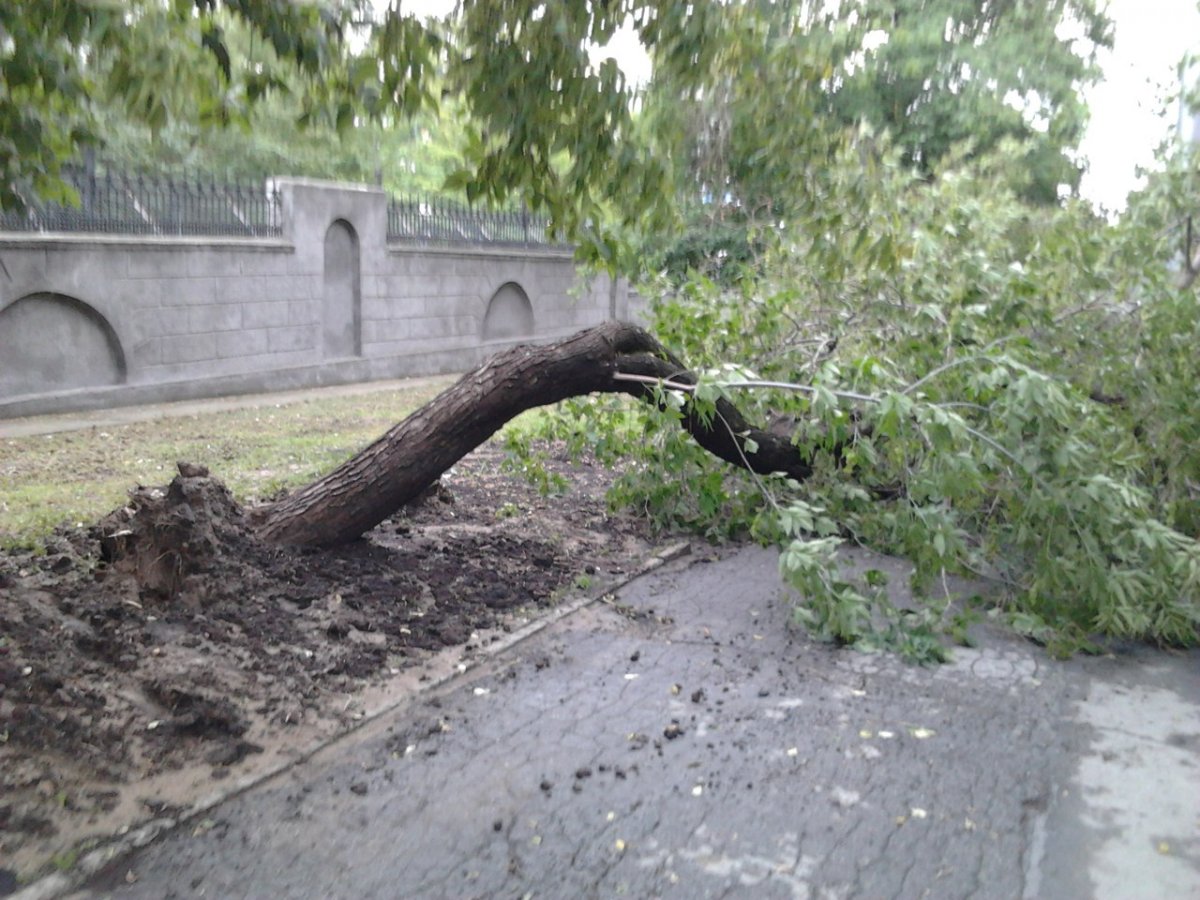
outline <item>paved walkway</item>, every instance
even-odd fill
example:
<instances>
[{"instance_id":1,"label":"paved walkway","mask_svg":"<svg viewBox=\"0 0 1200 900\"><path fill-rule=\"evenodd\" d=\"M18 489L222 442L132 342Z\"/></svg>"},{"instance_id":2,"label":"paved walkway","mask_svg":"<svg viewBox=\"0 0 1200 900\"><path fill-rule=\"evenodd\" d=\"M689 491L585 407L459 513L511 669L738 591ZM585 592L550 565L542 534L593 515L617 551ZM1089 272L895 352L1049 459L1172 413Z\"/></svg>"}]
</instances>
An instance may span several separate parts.
<instances>
[{"instance_id":1,"label":"paved walkway","mask_svg":"<svg viewBox=\"0 0 1200 900\"><path fill-rule=\"evenodd\" d=\"M432 384L452 383L453 375L439 375L285 391L113 408L108 409L0 420L0 439L6 439L120 425L164 418L190 416L232 409L252 408L281 405L325 397L356 396L389 391L423 387Z\"/></svg>"},{"instance_id":2,"label":"paved walkway","mask_svg":"<svg viewBox=\"0 0 1200 900\"><path fill-rule=\"evenodd\" d=\"M928 669L817 644L789 627L790 610L769 551L746 547L720 559L684 558L575 613L254 790L227 802L114 866L77 896L139 898L612 898L1165 898L1200 897L1200 653L1168 654L1137 648L1119 657L1057 662L1012 635L983 629L978 649L957 650L954 664ZM873 559L879 565L904 580L895 562Z\"/></svg>"}]
</instances>

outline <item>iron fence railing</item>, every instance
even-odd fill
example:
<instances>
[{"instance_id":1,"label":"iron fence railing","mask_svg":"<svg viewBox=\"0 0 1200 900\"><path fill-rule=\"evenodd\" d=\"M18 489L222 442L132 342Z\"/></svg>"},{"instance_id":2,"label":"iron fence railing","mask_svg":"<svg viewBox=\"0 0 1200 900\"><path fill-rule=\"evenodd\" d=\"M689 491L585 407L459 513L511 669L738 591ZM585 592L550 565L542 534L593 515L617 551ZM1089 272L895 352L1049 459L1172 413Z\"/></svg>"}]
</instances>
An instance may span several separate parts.
<instances>
[{"instance_id":1,"label":"iron fence railing","mask_svg":"<svg viewBox=\"0 0 1200 900\"><path fill-rule=\"evenodd\" d=\"M64 168L62 179L78 193L79 205L34 200L25 211L0 211L0 231L37 232L75 232L172 236L279 236L283 230L280 194L274 187L229 181L125 174L111 170L97 171L94 166ZM480 244L518 246L563 246L563 241L547 234L548 218L525 211L487 211L442 198L392 198L388 205L387 239L392 242L422 244Z\"/></svg>"},{"instance_id":2,"label":"iron fence railing","mask_svg":"<svg viewBox=\"0 0 1200 900\"><path fill-rule=\"evenodd\" d=\"M153 235L238 236L249 237L280 235L282 220L278 191L259 185L209 180L143 176L72 168L64 170L63 179L78 193L79 206L35 200L24 212L0 211L0 231L51 231Z\"/></svg>"},{"instance_id":3,"label":"iron fence railing","mask_svg":"<svg viewBox=\"0 0 1200 900\"><path fill-rule=\"evenodd\" d=\"M434 244L470 243L521 246L561 246L563 242L547 234L548 218L525 211L486 211L444 199L393 198L388 205L388 241Z\"/></svg>"}]
</instances>

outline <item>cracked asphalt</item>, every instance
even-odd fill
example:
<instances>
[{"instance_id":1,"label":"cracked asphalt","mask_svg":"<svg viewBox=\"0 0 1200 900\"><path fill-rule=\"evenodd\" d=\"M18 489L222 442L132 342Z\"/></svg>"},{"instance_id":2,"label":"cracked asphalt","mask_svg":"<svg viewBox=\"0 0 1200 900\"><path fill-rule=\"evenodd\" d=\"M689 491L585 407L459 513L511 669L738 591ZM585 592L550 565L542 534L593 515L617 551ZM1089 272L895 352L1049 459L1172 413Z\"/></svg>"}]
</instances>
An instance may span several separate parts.
<instances>
[{"instance_id":1,"label":"cracked asphalt","mask_svg":"<svg viewBox=\"0 0 1200 900\"><path fill-rule=\"evenodd\" d=\"M721 556L682 558L563 619L267 782L189 821L133 855L119 860L73 896L139 898L656 898L1182 898L1200 895L1200 655L1132 648L1118 656L1058 662L1011 634L981 626L977 648L956 650L954 663L929 669L822 645L789 626L792 605L777 579L774 552L744 547ZM857 563L890 570L899 591L905 580L898 562L859 553Z\"/></svg>"}]
</instances>

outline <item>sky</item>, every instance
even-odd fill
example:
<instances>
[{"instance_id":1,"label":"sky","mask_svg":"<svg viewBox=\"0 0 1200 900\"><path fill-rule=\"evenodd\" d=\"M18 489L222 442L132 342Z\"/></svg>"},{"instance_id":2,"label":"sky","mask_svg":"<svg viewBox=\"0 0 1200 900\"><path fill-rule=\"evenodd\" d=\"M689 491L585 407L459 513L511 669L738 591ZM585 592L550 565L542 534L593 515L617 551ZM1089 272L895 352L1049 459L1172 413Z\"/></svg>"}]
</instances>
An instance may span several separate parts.
<instances>
[{"instance_id":1,"label":"sky","mask_svg":"<svg viewBox=\"0 0 1200 900\"><path fill-rule=\"evenodd\" d=\"M1137 186L1136 167L1151 165L1156 145L1178 125L1178 107L1174 108L1165 116L1158 116L1163 97L1178 89L1176 66L1186 51L1200 52L1200 15L1196 0L1111 0L1108 11L1115 24L1114 48L1099 59L1106 75L1103 82L1085 93L1092 116L1080 150L1089 162L1089 169L1081 182L1081 194L1112 212L1124 208L1127 193Z\"/></svg>"},{"instance_id":2,"label":"sky","mask_svg":"<svg viewBox=\"0 0 1200 900\"><path fill-rule=\"evenodd\" d=\"M1080 148L1089 165L1079 188L1085 198L1113 213L1124 208L1126 195L1138 185L1136 168L1152 165L1155 147L1178 125L1178 108L1160 116L1164 98L1177 88L1177 64L1187 50L1200 53L1200 14L1196 0L1109 0L1108 11L1115 24L1114 48L1099 57L1105 80L1084 93L1091 111L1091 121ZM649 61L631 30L622 30L598 56L615 56L630 83L639 83L649 78ZM454 0L404 0L403 8L420 16L444 14L454 7Z\"/></svg>"}]
</instances>

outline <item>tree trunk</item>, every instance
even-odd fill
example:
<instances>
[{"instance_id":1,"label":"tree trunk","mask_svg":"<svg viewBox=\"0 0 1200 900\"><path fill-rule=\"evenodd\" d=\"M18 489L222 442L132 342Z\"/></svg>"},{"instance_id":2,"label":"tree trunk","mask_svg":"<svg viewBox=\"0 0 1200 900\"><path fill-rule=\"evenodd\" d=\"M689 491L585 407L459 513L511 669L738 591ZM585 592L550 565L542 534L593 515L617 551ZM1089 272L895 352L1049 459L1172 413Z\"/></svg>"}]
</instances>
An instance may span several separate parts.
<instances>
[{"instance_id":1,"label":"tree trunk","mask_svg":"<svg viewBox=\"0 0 1200 900\"><path fill-rule=\"evenodd\" d=\"M521 345L496 355L338 468L257 514L260 535L272 543L329 546L353 541L420 494L444 472L522 411L594 392L625 393L653 403L661 398L654 385L613 378L619 373L694 383L694 377L645 330L621 323L605 323L550 345ZM783 472L800 481L812 474L811 464L786 438L749 426L734 405L721 400L711 424L686 411L682 424L704 448L730 463L761 473ZM758 445L753 453L743 449L747 438Z\"/></svg>"}]
</instances>

